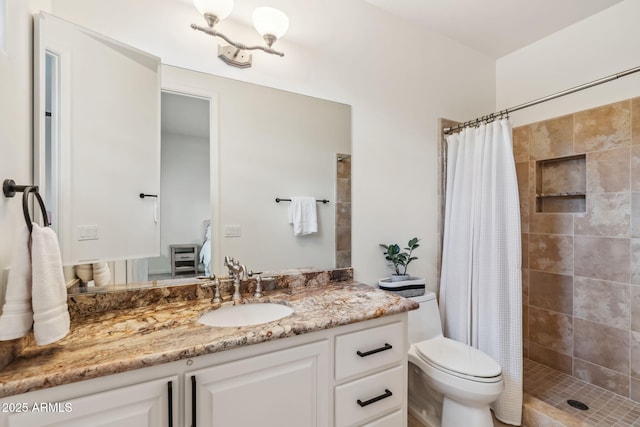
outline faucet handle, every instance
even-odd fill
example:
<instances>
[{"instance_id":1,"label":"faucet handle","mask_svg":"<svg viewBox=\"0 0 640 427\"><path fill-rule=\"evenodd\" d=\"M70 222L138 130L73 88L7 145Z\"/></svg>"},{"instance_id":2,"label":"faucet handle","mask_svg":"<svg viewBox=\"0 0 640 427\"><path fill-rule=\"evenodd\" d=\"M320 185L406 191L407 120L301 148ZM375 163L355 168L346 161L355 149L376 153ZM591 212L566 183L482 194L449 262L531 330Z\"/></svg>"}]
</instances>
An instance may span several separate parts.
<instances>
[{"instance_id":1,"label":"faucet handle","mask_svg":"<svg viewBox=\"0 0 640 427\"><path fill-rule=\"evenodd\" d=\"M214 280L214 287L215 285L214 292L214 296L212 300L212 303L218 303L222 302L220 291L220 281L217 277Z\"/></svg>"},{"instance_id":2,"label":"faucet handle","mask_svg":"<svg viewBox=\"0 0 640 427\"><path fill-rule=\"evenodd\" d=\"M255 273L256 277L256 287L254 295L254 298L259 298L263 296L261 284L262 279L260 275L262 273Z\"/></svg>"}]
</instances>

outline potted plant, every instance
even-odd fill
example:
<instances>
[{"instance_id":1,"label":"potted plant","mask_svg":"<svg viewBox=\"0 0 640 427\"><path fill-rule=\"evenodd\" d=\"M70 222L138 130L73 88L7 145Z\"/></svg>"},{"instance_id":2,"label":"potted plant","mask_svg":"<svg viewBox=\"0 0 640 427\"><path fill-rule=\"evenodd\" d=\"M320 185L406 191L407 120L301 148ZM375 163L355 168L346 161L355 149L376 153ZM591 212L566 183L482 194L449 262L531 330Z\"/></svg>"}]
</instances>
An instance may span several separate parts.
<instances>
[{"instance_id":1,"label":"potted plant","mask_svg":"<svg viewBox=\"0 0 640 427\"><path fill-rule=\"evenodd\" d=\"M412 296L423 295L425 288L425 278L411 277L407 272L408 265L419 257L413 256L413 251L419 247L419 238L415 237L410 239L403 251L398 244L380 244L381 247L385 249L384 255L386 260L390 261L390 265L394 271L390 277L381 279L379 283L379 288L394 292L404 296Z\"/></svg>"},{"instance_id":2,"label":"potted plant","mask_svg":"<svg viewBox=\"0 0 640 427\"><path fill-rule=\"evenodd\" d=\"M407 273L407 268L410 263L418 258L412 255L413 251L420 246L418 237L415 237L408 241L408 246L404 249L410 252L401 252L400 248L398 244L392 244L388 245L384 244L379 245L385 249L384 255L386 260L390 261L395 271L391 277L391 282L406 280L410 277ZM403 267L402 272L400 271L400 267Z\"/></svg>"}]
</instances>

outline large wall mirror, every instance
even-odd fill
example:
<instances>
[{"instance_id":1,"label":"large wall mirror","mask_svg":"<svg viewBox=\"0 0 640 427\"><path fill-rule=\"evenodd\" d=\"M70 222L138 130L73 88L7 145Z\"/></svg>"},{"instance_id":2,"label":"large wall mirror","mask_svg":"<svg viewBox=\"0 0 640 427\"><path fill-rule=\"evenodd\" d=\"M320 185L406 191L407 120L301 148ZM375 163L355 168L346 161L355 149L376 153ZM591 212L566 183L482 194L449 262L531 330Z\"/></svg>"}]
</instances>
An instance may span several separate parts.
<instances>
[{"instance_id":1,"label":"large wall mirror","mask_svg":"<svg viewBox=\"0 0 640 427\"><path fill-rule=\"evenodd\" d=\"M110 270L108 282L89 281L89 290L101 291L121 288L193 281L192 277L226 273L222 261L225 255L233 256L254 271L278 271L303 268L320 269L350 266L351 196L351 106L167 65L159 66L159 59L50 15L40 14L36 19L35 178L44 191L60 239L69 282L82 282L76 270L85 272L87 265ZM283 200L298 196L310 196L330 201L317 204L318 233L296 237L288 220L289 201ZM112 73L107 61L116 57L124 60L125 66L138 71L134 82L113 81L123 94L125 101L119 101L115 91L103 90ZM83 63L76 59L85 54L79 45L69 49L60 42L60 31L70 40L86 38L90 54L84 67L69 69L69 63ZM114 112L92 107L93 103L113 105ZM131 225L136 214L144 225ZM77 98L83 111L71 108ZM147 131L135 127L146 120ZM140 130L145 136L132 136L132 130ZM102 49L105 59L95 60Z\"/></svg>"}]
</instances>

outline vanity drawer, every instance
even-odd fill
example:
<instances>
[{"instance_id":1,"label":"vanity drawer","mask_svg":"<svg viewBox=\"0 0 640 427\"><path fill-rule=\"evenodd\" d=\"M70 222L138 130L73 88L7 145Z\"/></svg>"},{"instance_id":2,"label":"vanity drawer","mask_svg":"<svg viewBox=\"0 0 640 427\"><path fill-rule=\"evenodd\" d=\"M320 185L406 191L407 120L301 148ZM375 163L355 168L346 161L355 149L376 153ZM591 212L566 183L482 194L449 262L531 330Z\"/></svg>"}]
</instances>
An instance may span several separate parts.
<instances>
[{"instance_id":1,"label":"vanity drawer","mask_svg":"<svg viewBox=\"0 0 640 427\"><path fill-rule=\"evenodd\" d=\"M400 362L404 356L404 330L401 322L391 324L342 335L336 337L336 351L335 371L336 381L346 378L391 364Z\"/></svg>"},{"instance_id":2,"label":"vanity drawer","mask_svg":"<svg viewBox=\"0 0 640 427\"><path fill-rule=\"evenodd\" d=\"M393 413L363 425L362 427L395 427L402 426L403 414L401 410L397 411Z\"/></svg>"},{"instance_id":3,"label":"vanity drawer","mask_svg":"<svg viewBox=\"0 0 640 427\"><path fill-rule=\"evenodd\" d=\"M404 376L403 375L403 367L399 366L394 368L350 382L335 388L335 416L336 426L345 427L359 424L363 420L370 419L395 409L400 409L403 397Z\"/></svg>"}]
</instances>

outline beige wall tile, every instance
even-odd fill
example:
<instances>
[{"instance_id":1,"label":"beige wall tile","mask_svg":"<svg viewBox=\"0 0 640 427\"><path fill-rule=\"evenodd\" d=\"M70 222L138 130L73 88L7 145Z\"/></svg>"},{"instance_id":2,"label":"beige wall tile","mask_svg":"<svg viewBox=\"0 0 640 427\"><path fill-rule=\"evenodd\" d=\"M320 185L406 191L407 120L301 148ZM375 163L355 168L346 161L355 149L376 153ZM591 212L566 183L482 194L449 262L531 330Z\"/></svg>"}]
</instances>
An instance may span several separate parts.
<instances>
[{"instance_id":1,"label":"beige wall tile","mask_svg":"<svg viewBox=\"0 0 640 427\"><path fill-rule=\"evenodd\" d=\"M521 236L521 246L522 244L521 252L521 256L522 258L521 263L522 268L528 268L528 236L530 236L526 233L522 233Z\"/></svg>"},{"instance_id":2,"label":"beige wall tile","mask_svg":"<svg viewBox=\"0 0 640 427\"><path fill-rule=\"evenodd\" d=\"M336 251L336 268L346 268L351 266L351 251Z\"/></svg>"},{"instance_id":3,"label":"beige wall tile","mask_svg":"<svg viewBox=\"0 0 640 427\"><path fill-rule=\"evenodd\" d=\"M568 275L561 275L531 270L529 273L529 304L532 306L543 308L553 311L568 314L572 314L573 308L573 277Z\"/></svg>"},{"instance_id":4,"label":"beige wall tile","mask_svg":"<svg viewBox=\"0 0 640 427\"><path fill-rule=\"evenodd\" d=\"M629 239L619 238L589 237L579 236L575 236L575 275L579 276L606 280L625 283L630 283L630 246Z\"/></svg>"},{"instance_id":5,"label":"beige wall tile","mask_svg":"<svg viewBox=\"0 0 640 427\"><path fill-rule=\"evenodd\" d=\"M531 272L527 269L523 269L522 272L522 293L523 291L522 300L523 304L529 304L529 272Z\"/></svg>"},{"instance_id":6,"label":"beige wall tile","mask_svg":"<svg viewBox=\"0 0 640 427\"><path fill-rule=\"evenodd\" d=\"M587 212L583 214L575 214L575 234L580 235L618 237L629 237L630 231L630 211L631 204L629 192L621 193L593 194L587 198Z\"/></svg>"},{"instance_id":7,"label":"beige wall tile","mask_svg":"<svg viewBox=\"0 0 640 427\"><path fill-rule=\"evenodd\" d=\"M529 148L530 130L530 126L521 126L513 129L513 144L514 158L516 163L529 161Z\"/></svg>"},{"instance_id":8,"label":"beige wall tile","mask_svg":"<svg viewBox=\"0 0 640 427\"><path fill-rule=\"evenodd\" d=\"M529 357L529 341L525 340L523 342L523 358L528 359Z\"/></svg>"},{"instance_id":9,"label":"beige wall tile","mask_svg":"<svg viewBox=\"0 0 640 427\"><path fill-rule=\"evenodd\" d=\"M630 393L629 398L637 402L640 402L640 380L639 380L632 378L630 380Z\"/></svg>"},{"instance_id":10,"label":"beige wall tile","mask_svg":"<svg viewBox=\"0 0 640 427\"><path fill-rule=\"evenodd\" d=\"M630 144L631 140L631 104L628 100L576 113L575 115L574 140L574 147L577 152L587 152L621 146Z\"/></svg>"},{"instance_id":11,"label":"beige wall tile","mask_svg":"<svg viewBox=\"0 0 640 427\"><path fill-rule=\"evenodd\" d=\"M528 308L530 308L526 305L522 305L522 329L523 339L528 341L529 332L528 327Z\"/></svg>"},{"instance_id":12,"label":"beige wall tile","mask_svg":"<svg viewBox=\"0 0 640 427\"><path fill-rule=\"evenodd\" d=\"M640 96L631 100L632 107L632 144L640 144Z\"/></svg>"},{"instance_id":13,"label":"beige wall tile","mask_svg":"<svg viewBox=\"0 0 640 427\"><path fill-rule=\"evenodd\" d=\"M631 283L638 285L640 284L640 239L633 238L631 241L631 260L630 264L631 274Z\"/></svg>"},{"instance_id":14,"label":"beige wall tile","mask_svg":"<svg viewBox=\"0 0 640 427\"><path fill-rule=\"evenodd\" d=\"M351 227L347 226L340 226L336 228L336 251L347 251L351 250Z\"/></svg>"},{"instance_id":15,"label":"beige wall tile","mask_svg":"<svg viewBox=\"0 0 640 427\"><path fill-rule=\"evenodd\" d=\"M574 356L584 360L616 371L624 374L628 374L630 365L629 360L629 352L630 348L629 337L629 331L625 329L620 329L607 326L575 317L573 320Z\"/></svg>"},{"instance_id":16,"label":"beige wall tile","mask_svg":"<svg viewBox=\"0 0 640 427\"><path fill-rule=\"evenodd\" d=\"M557 234L572 235L574 231L574 215L563 213L538 213L532 212L529 219L529 229L530 233L551 234Z\"/></svg>"},{"instance_id":17,"label":"beige wall tile","mask_svg":"<svg viewBox=\"0 0 640 427\"><path fill-rule=\"evenodd\" d=\"M540 178L536 183L537 184L536 193L540 194L582 192L586 192L586 159L584 155L581 156L543 161L537 162L536 171Z\"/></svg>"},{"instance_id":18,"label":"beige wall tile","mask_svg":"<svg viewBox=\"0 0 640 427\"><path fill-rule=\"evenodd\" d=\"M521 231L526 232L528 231L529 213L529 202L530 198L529 193L529 162L525 163L517 163L516 166L520 207Z\"/></svg>"},{"instance_id":19,"label":"beige wall tile","mask_svg":"<svg viewBox=\"0 0 640 427\"><path fill-rule=\"evenodd\" d=\"M347 178L337 178L337 201L344 202L351 202L351 179Z\"/></svg>"},{"instance_id":20,"label":"beige wall tile","mask_svg":"<svg viewBox=\"0 0 640 427\"><path fill-rule=\"evenodd\" d=\"M631 375L635 378L640 378L640 332L632 331L630 332L631 350Z\"/></svg>"},{"instance_id":21,"label":"beige wall tile","mask_svg":"<svg viewBox=\"0 0 640 427\"><path fill-rule=\"evenodd\" d=\"M529 234L529 269L561 274L573 274L573 236L567 236L547 235L539 234Z\"/></svg>"},{"instance_id":22,"label":"beige wall tile","mask_svg":"<svg viewBox=\"0 0 640 427\"><path fill-rule=\"evenodd\" d=\"M561 117L552 119L530 125L531 129L530 136L530 159L546 159L565 156L573 154L573 114Z\"/></svg>"},{"instance_id":23,"label":"beige wall tile","mask_svg":"<svg viewBox=\"0 0 640 427\"><path fill-rule=\"evenodd\" d=\"M631 237L640 237L640 192L631 193Z\"/></svg>"},{"instance_id":24,"label":"beige wall tile","mask_svg":"<svg viewBox=\"0 0 640 427\"><path fill-rule=\"evenodd\" d=\"M342 202L338 202L336 205L336 226L351 226L351 203Z\"/></svg>"},{"instance_id":25,"label":"beige wall tile","mask_svg":"<svg viewBox=\"0 0 640 427\"><path fill-rule=\"evenodd\" d=\"M630 300L631 322L631 329L635 331L640 331L640 286L630 285Z\"/></svg>"},{"instance_id":26,"label":"beige wall tile","mask_svg":"<svg viewBox=\"0 0 640 427\"><path fill-rule=\"evenodd\" d=\"M628 397L629 395L629 376L620 373L582 360L575 357L574 362L574 376L587 382L598 386L623 396Z\"/></svg>"},{"instance_id":27,"label":"beige wall tile","mask_svg":"<svg viewBox=\"0 0 640 427\"><path fill-rule=\"evenodd\" d=\"M540 309L529 305L529 336L530 344L536 344L567 355L572 355L573 339L573 332L571 316L542 309ZM530 355L532 350L530 346Z\"/></svg>"},{"instance_id":28,"label":"beige wall tile","mask_svg":"<svg viewBox=\"0 0 640 427\"><path fill-rule=\"evenodd\" d=\"M351 179L351 156L346 154L338 154L338 157L342 157L342 161L337 161L337 178L344 178Z\"/></svg>"},{"instance_id":29,"label":"beige wall tile","mask_svg":"<svg viewBox=\"0 0 640 427\"><path fill-rule=\"evenodd\" d=\"M625 147L609 150L590 153L587 154L587 191L588 195L600 193L617 192L625 192L630 190L630 147Z\"/></svg>"},{"instance_id":30,"label":"beige wall tile","mask_svg":"<svg viewBox=\"0 0 640 427\"><path fill-rule=\"evenodd\" d=\"M589 320L617 328L625 329L629 327L631 314L630 291L630 285L580 277L574 277L574 316Z\"/></svg>"},{"instance_id":31,"label":"beige wall tile","mask_svg":"<svg viewBox=\"0 0 640 427\"><path fill-rule=\"evenodd\" d=\"M569 355L563 354L548 348L529 342L528 349L529 359L545 365L552 368L569 375L572 375L573 358Z\"/></svg>"},{"instance_id":32,"label":"beige wall tile","mask_svg":"<svg viewBox=\"0 0 640 427\"><path fill-rule=\"evenodd\" d=\"M640 191L640 145L635 145L631 147L631 167L630 165L631 173L631 178L630 176L631 184L631 191Z\"/></svg>"}]
</instances>

